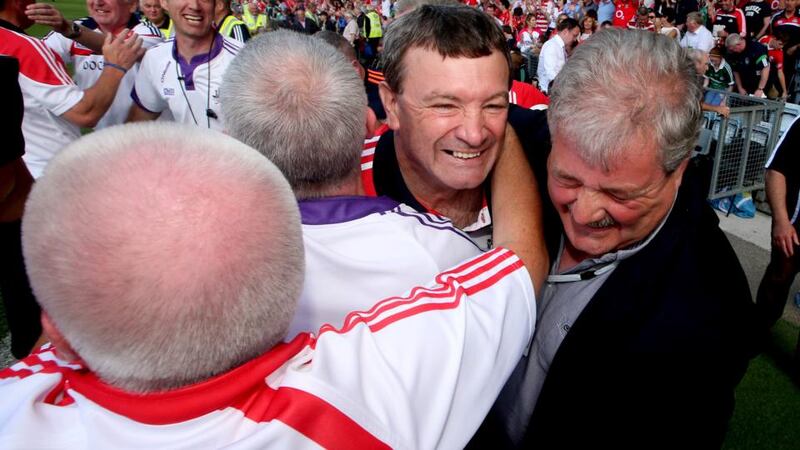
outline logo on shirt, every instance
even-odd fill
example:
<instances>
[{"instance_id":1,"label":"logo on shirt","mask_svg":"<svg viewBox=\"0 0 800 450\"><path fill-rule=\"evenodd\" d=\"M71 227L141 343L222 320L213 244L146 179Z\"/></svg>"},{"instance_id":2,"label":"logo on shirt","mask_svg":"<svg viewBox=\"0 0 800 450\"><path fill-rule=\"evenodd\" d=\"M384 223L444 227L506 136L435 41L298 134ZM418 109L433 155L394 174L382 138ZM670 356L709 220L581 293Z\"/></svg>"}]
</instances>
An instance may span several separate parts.
<instances>
[{"instance_id":1,"label":"logo on shirt","mask_svg":"<svg viewBox=\"0 0 800 450\"><path fill-rule=\"evenodd\" d=\"M172 88L165 88L167 87L163 88L163 92L164 96L174 96L175 94L175 90Z\"/></svg>"}]
</instances>

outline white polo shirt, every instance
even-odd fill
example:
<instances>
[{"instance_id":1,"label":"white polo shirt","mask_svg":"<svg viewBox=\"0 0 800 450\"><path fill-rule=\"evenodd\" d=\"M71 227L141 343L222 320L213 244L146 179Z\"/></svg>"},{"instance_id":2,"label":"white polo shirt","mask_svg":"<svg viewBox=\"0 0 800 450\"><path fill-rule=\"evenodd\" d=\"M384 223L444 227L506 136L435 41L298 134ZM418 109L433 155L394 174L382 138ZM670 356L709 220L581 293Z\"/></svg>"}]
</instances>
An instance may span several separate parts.
<instances>
[{"instance_id":1,"label":"white polo shirt","mask_svg":"<svg viewBox=\"0 0 800 450\"><path fill-rule=\"evenodd\" d=\"M38 178L49 160L65 146L80 137L80 128L60 116L74 107L83 97L83 92L73 81L67 73L62 60L39 39L28 36L22 32L0 27L0 54L12 56L19 60L20 70L18 78L24 101L24 114L22 128L25 141L25 152L23 159L34 178Z\"/></svg>"},{"instance_id":2,"label":"white polo shirt","mask_svg":"<svg viewBox=\"0 0 800 450\"><path fill-rule=\"evenodd\" d=\"M305 333L226 373L200 383L171 391L143 395L126 392L105 384L89 371L57 359L49 346L0 373L0 448L181 448L304 449L339 448L456 449L465 446L482 421L531 337L535 321L535 299L530 277L519 259L509 250L498 248L442 273L430 284L378 303L367 312L351 313L342 327L323 327L316 338Z\"/></svg>"},{"instance_id":3,"label":"white polo shirt","mask_svg":"<svg viewBox=\"0 0 800 450\"><path fill-rule=\"evenodd\" d=\"M542 92L547 93L549 88L549 84L553 81L563 67L566 62L567 56L563 39L557 33L555 36L544 43L540 52L539 59L539 63L537 67L537 75L539 82L539 87Z\"/></svg>"},{"instance_id":4,"label":"white polo shirt","mask_svg":"<svg viewBox=\"0 0 800 450\"><path fill-rule=\"evenodd\" d=\"M176 40L172 39L151 49L145 54L135 81L134 87L130 94L136 104L145 110L154 113L161 113L168 110L176 122L191 124L218 130L224 130L224 123L219 98L219 88L228 66L243 45L238 41L216 34L210 52L194 56L190 61L185 61L178 53ZM211 110L211 118L207 113L207 109Z\"/></svg>"},{"instance_id":5,"label":"white polo shirt","mask_svg":"<svg viewBox=\"0 0 800 450\"><path fill-rule=\"evenodd\" d=\"M680 46L686 48L698 49L704 52L709 52L715 45L715 40L712 34L708 29L701 25L695 32L687 31L686 32L680 41Z\"/></svg>"},{"instance_id":6,"label":"white polo shirt","mask_svg":"<svg viewBox=\"0 0 800 450\"><path fill-rule=\"evenodd\" d=\"M481 253L480 248L463 232L454 227L448 219L418 212L412 208L385 197L333 197L300 201L300 208L303 226L306 272L302 294L287 336L290 340L300 332L317 330L324 324L339 326L349 311L368 309L374 301L425 283L447 268Z\"/></svg>"},{"instance_id":7,"label":"white polo shirt","mask_svg":"<svg viewBox=\"0 0 800 450\"><path fill-rule=\"evenodd\" d=\"M50 32L44 39L45 43L63 59L64 63L73 63L75 83L84 91L96 83L103 71L104 59L103 55L96 54L82 45L55 32ZM130 95L139 66L137 62L125 75L120 82L116 95L111 106L96 125L95 130L124 123L129 113L132 102ZM141 37L143 41L143 48L148 49L164 41L158 28L150 24L143 24L131 16L130 22L125 26ZM98 24L91 18L85 18L75 21L97 33L101 33Z\"/></svg>"}]
</instances>

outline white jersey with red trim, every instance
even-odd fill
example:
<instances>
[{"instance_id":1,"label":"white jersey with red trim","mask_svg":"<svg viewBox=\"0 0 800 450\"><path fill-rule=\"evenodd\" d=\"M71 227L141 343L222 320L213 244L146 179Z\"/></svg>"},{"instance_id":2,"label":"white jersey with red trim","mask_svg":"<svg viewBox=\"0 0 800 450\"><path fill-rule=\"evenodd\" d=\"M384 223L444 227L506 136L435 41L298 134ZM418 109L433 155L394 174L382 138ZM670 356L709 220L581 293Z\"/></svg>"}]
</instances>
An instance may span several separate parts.
<instances>
[{"instance_id":1,"label":"white jersey with red trim","mask_svg":"<svg viewBox=\"0 0 800 450\"><path fill-rule=\"evenodd\" d=\"M73 64L74 76L75 83L83 90L93 87L102 73L104 64L104 57L93 52L82 45L56 32L50 32L44 39L45 43L54 51L60 55L64 62ZM127 72L120 82L113 102L109 109L98 122L95 129L99 129L124 123L128 115L133 102L130 96L139 67L139 63L135 63ZM132 18L132 22L127 25L131 27L132 32L139 35L143 41L143 48L148 49L163 42L163 38L158 28L150 24L144 24ZM97 24L90 17L75 21L99 33L101 32Z\"/></svg>"},{"instance_id":2,"label":"white jersey with red trim","mask_svg":"<svg viewBox=\"0 0 800 450\"><path fill-rule=\"evenodd\" d=\"M316 339L306 333L223 375L177 390L144 395L128 393L103 383L87 370L58 360L49 346L0 373L0 447L116 448L121 447L180 448L387 448L416 449L464 447L481 422L519 359L534 330L535 300L530 277L519 259L508 249L495 249L437 276L432 284L410 290L405 296L386 299L365 312L351 313L341 328L324 326Z\"/></svg>"},{"instance_id":3,"label":"white jersey with red trim","mask_svg":"<svg viewBox=\"0 0 800 450\"><path fill-rule=\"evenodd\" d=\"M142 60L140 69L135 81L134 88L129 93L133 100L140 108L153 113L162 113L169 111L176 122L196 125L221 131L225 128L219 96L219 90L225 71L232 60L244 45L239 41L216 34L209 52L200 54L187 61L178 53L176 40L171 39L155 47L147 52Z\"/></svg>"},{"instance_id":4,"label":"white jersey with red trim","mask_svg":"<svg viewBox=\"0 0 800 450\"><path fill-rule=\"evenodd\" d=\"M40 40L15 31L0 27L0 54L12 56L19 60L20 70L18 78L24 101L24 116L22 126L25 142L25 153L23 159L34 178L38 178L49 160L65 146L80 136L80 128L60 116L74 107L83 98L83 92L73 81L67 73L63 61Z\"/></svg>"},{"instance_id":5,"label":"white jersey with red trim","mask_svg":"<svg viewBox=\"0 0 800 450\"><path fill-rule=\"evenodd\" d=\"M292 338L300 332L317 330L325 324L339 325L348 312L370 308L376 300L427 282L437 274L458 263L481 253L481 249L462 231L454 227L448 219L420 212L386 197L343 196L304 200L299 203L303 226L306 272L302 294L287 337Z\"/></svg>"}]
</instances>

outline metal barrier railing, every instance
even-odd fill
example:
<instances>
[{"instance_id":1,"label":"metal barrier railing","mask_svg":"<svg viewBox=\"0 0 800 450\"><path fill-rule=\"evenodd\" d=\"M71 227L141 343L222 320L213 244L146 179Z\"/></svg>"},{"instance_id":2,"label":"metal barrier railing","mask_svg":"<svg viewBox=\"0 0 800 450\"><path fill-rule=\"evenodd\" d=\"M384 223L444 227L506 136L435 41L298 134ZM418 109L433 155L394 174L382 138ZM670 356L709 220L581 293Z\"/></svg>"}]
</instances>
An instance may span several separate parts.
<instances>
[{"instance_id":1,"label":"metal barrier railing","mask_svg":"<svg viewBox=\"0 0 800 450\"><path fill-rule=\"evenodd\" d=\"M746 192L763 189L765 184L764 165L774 149L780 133L781 119L784 106L782 102L708 89L706 99L716 97L730 108L730 114L727 118L714 113L706 113L699 144L701 148L700 153L713 153L713 166L708 198L713 199L731 196L741 192Z\"/></svg>"}]
</instances>

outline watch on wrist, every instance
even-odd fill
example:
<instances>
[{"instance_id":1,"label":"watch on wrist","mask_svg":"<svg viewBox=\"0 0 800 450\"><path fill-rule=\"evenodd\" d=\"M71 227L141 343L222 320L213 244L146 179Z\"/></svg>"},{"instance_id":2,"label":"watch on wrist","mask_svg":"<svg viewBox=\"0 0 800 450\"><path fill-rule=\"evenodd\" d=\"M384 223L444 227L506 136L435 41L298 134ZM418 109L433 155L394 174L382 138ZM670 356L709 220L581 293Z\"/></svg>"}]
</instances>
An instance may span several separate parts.
<instances>
[{"instance_id":1,"label":"watch on wrist","mask_svg":"<svg viewBox=\"0 0 800 450\"><path fill-rule=\"evenodd\" d=\"M63 35L66 37L70 39L75 39L80 36L82 32L82 28L76 23L73 22L71 27L69 33Z\"/></svg>"}]
</instances>

